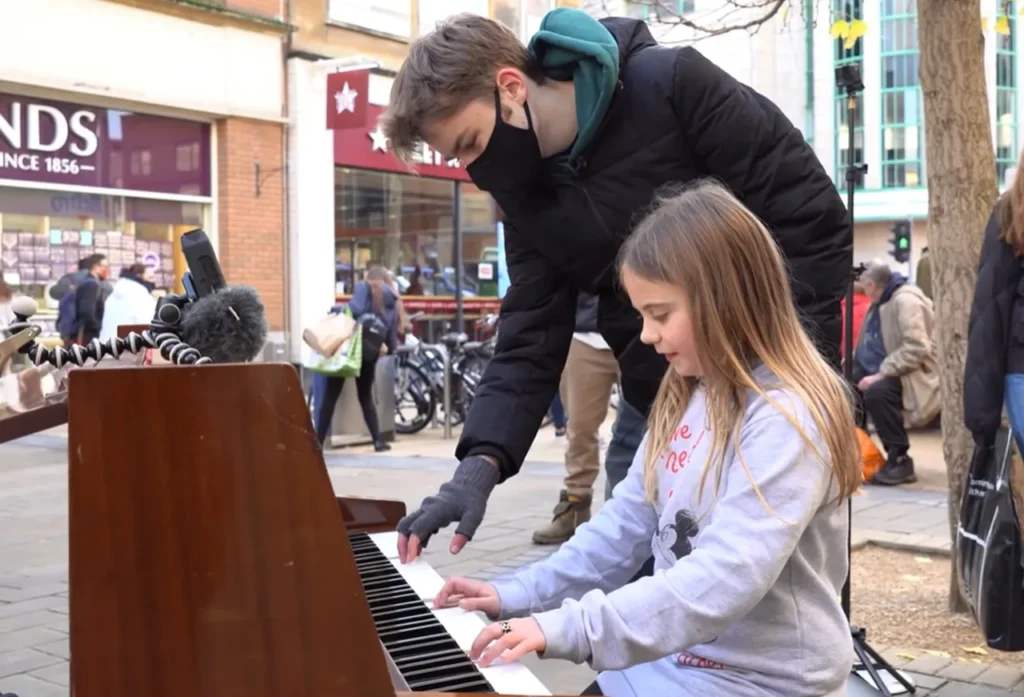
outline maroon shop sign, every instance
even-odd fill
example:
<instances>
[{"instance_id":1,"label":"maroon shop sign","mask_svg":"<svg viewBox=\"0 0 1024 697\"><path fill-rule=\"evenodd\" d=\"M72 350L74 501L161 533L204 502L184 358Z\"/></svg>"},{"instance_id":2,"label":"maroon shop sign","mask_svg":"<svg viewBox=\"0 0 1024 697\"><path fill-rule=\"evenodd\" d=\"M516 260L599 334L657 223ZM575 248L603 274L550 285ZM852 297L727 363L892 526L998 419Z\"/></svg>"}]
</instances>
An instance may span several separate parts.
<instances>
[{"instance_id":1,"label":"maroon shop sign","mask_svg":"<svg viewBox=\"0 0 1024 697\"><path fill-rule=\"evenodd\" d=\"M210 125L204 123L0 93L0 179L201 196L211 196L210 149Z\"/></svg>"},{"instance_id":2,"label":"maroon shop sign","mask_svg":"<svg viewBox=\"0 0 1024 697\"><path fill-rule=\"evenodd\" d=\"M330 73L327 77L327 127L334 133L334 163L339 166L409 174L411 170L390 152L388 141L377 123L383 107L368 102L369 69ZM459 160L447 159L424 144L414 157L414 170L421 175L445 179L471 181Z\"/></svg>"}]
</instances>

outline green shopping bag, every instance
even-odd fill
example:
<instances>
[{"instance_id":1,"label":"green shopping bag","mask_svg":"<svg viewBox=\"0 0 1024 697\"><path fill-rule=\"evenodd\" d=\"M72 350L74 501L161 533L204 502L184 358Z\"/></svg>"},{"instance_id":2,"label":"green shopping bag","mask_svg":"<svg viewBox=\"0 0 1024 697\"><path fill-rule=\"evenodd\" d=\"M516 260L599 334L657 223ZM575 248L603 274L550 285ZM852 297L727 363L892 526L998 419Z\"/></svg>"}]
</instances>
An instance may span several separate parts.
<instances>
[{"instance_id":1,"label":"green shopping bag","mask_svg":"<svg viewBox=\"0 0 1024 697\"><path fill-rule=\"evenodd\" d=\"M333 356L327 357L314 353L311 362L305 367L310 371L330 377L346 378L359 376L362 364L362 325L357 323L352 336L342 344Z\"/></svg>"}]
</instances>

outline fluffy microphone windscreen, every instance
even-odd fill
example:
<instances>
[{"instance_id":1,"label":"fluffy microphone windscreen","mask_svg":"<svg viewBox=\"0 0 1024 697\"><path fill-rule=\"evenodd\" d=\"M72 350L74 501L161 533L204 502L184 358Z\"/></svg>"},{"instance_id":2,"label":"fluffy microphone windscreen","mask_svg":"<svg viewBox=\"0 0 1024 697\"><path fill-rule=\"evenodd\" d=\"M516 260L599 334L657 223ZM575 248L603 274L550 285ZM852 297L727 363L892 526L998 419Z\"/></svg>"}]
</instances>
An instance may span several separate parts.
<instances>
[{"instance_id":1,"label":"fluffy microphone windscreen","mask_svg":"<svg viewBox=\"0 0 1024 697\"><path fill-rule=\"evenodd\" d=\"M235 363L251 361L260 353L266 342L268 331L264 305L255 290L248 286L233 286L199 299L187 306L182 317L181 340L215 363Z\"/></svg>"},{"instance_id":2,"label":"fluffy microphone windscreen","mask_svg":"<svg viewBox=\"0 0 1024 697\"><path fill-rule=\"evenodd\" d=\"M26 296L17 296L11 301L10 305L11 311L25 318L35 315L38 311L38 304L33 298Z\"/></svg>"}]
</instances>

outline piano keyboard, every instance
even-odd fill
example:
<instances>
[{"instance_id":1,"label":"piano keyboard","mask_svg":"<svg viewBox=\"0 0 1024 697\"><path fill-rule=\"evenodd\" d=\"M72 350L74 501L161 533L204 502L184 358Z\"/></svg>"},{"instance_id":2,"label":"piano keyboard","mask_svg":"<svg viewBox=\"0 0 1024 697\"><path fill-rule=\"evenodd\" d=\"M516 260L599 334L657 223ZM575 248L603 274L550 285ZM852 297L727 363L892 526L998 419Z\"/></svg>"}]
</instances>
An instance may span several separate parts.
<instances>
[{"instance_id":1,"label":"piano keyboard","mask_svg":"<svg viewBox=\"0 0 1024 697\"><path fill-rule=\"evenodd\" d=\"M372 534L354 533L349 536L358 571L380 640L410 691L419 691L545 695L551 694L529 669L518 663L493 665L485 668L475 666L466 653L485 624L478 614L456 608L432 609L432 601L445 582L422 558L409 564L401 564L397 558L397 532Z\"/></svg>"}]
</instances>

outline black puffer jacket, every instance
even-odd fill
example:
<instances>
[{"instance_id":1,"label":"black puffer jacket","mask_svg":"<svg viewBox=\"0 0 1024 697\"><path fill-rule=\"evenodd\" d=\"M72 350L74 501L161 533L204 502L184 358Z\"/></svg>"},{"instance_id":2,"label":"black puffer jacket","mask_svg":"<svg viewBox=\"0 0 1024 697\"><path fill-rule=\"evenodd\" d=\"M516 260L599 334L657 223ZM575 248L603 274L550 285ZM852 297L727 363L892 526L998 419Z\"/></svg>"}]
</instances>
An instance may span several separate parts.
<instances>
[{"instance_id":1,"label":"black puffer jacket","mask_svg":"<svg viewBox=\"0 0 1024 697\"><path fill-rule=\"evenodd\" d=\"M637 219L663 185L709 176L722 180L773 231L790 266L797 303L824 352L838 364L841 303L853 261L849 215L833 183L802 136L773 103L728 75L692 48L659 47L643 22L622 18L602 20L620 46L619 86L599 132L575 164L577 175L546 178L521 195L494 194L506 218L506 254L512 284L502 302L502 329L495 356L484 375L455 454L461 459L470 454L489 454L500 461L503 478L517 473L557 389L572 336L578 289L599 294L599 328L619 361L624 399L646 414L668 365L651 347L640 343L641 319L615 281L615 258Z\"/></svg>"},{"instance_id":2,"label":"black puffer jacket","mask_svg":"<svg viewBox=\"0 0 1024 697\"><path fill-rule=\"evenodd\" d=\"M599 331L598 322L598 310L599 298L595 295L583 292L580 292L578 296L574 331L578 333L590 333Z\"/></svg>"},{"instance_id":3,"label":"black puffer jacket","mask_svg":"<svg viewBox=\"0 0 1024 697\"><path fill-rule=\"evenodd\" d=\"M1004 383L1007 373L1024 373L1024 274L1021 263L1009 245L1000 239L1001 231L997 206L986 227L969 323L967 352L964 379L964 403L965 423L977 442L992 442L1001 422L1004 398Z\"/></svg>"}]
</instances>

